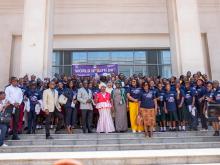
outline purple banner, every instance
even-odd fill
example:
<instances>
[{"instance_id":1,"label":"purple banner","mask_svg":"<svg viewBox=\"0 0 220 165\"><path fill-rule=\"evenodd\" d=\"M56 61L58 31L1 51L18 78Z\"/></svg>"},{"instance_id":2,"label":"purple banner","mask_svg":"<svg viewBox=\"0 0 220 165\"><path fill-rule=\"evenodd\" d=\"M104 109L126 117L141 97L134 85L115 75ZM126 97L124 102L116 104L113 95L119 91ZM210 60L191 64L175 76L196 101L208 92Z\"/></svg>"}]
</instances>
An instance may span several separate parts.
<instances>
[{"instance_id":1,"label":"purple banner","mask_svg":"<svg viewBox=\"0 0 220 165\"><path fill-rule=\"evenodd\" d=\"M118 74L118 65L116 64L109 64L107 65L72 65L72 72L74 75L81 76L81 77L84 76L95 76L97 72L98 75L108 74L115 73L113 74Z\"/></svg>"}]
</instances>

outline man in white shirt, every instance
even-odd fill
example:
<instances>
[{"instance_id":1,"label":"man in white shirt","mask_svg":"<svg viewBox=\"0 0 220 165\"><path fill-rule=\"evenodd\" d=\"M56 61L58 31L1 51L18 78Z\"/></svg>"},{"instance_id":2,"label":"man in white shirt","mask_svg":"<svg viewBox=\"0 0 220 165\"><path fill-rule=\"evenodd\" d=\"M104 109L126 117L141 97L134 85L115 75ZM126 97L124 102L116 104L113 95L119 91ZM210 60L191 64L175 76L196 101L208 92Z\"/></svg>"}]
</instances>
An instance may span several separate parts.
<instances>
[{"instance_id":1,"label":"man in white shirt","mask_svg":"<svg viewBox=\"0 0 220 165\"><path fill-rule=\"evenodd\" d=\"M23 100L23 94L22 90L18 87L18 79L15 77L11 77L10 81L10 85L5 89L6 98L9 102L10 104L10 108L14 110L12 110L13 124L13 133L12 140L19 140L19 138L17 134L18 132L19 113L19 108Z\"/></svg>"}]
</instances>

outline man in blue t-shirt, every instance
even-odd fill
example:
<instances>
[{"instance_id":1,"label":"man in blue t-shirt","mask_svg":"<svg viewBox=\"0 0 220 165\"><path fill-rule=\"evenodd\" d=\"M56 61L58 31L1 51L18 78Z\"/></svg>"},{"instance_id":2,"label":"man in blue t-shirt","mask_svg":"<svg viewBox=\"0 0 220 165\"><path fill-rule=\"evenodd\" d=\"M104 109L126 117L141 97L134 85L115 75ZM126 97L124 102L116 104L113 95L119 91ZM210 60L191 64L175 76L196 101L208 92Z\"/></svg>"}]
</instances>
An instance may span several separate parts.
<instances>
[{"instance_id":1,"label":"man in blue t-shirt","mask_svg":"<svg viewBox=\"0 0 220 165\"><path fill-rule=\"evenodd\" d=\"M171 86L170 84L166 84L166 88L165 101L164 107L165 111L168 115L169 119L169 128L171 131L175 131L176 129L176 122L178 121L177 112L177 103L176 105L177 99L179 99L176 92L175 91L171 91Z\"/></svg>"},{"instance_id":2,"label":"man in blue t-shirt","mask_svg":"<svg viewBox=\"0 0 220 165\"><path fill-rule=\"evenodd\" d=\"M186 81L185 84L185 91L184 89L185 95L185 104L188 111L187 110L188 114L188 120L190 128L190 130L197 130L197 110L195 106L195 96L196 92L195 89L190 86L190 82L188 81Z\"/></svg>"},{"instance_id":3,"label":"man in blue t-shirt","mask_svg":"<svg viewBox=\"0 0 220 165\"><path fill-rule=\"evenodd\" d=\"M42 98L41 94L38 89L37 91L36 84L37 86L36 82L31 82L30 88L25 92L25 97L29 99L30 105L30 111L28 113L28 129L27 134L31 134L31 133L35 134L36 126L36 117L37 115L36 114L35 107L38 103L39 105L39 100L43 99Z\"/></svg>"},{"instance_id":4,"label":"man in blue t-shirt","mask_svg":"<svg viewBox=\"0 0 220 165\"><path fill-rule=\"evenodd\" d=\"M160 129L161 132L165 132L166 130L166 115L164 109L165 93L166 93L164 89L163 90L163 86L162 83L158 83L157 88L158 90L156 98L157 97L158 110L157 117L157 122L159 123Z\"/></svg>"}]
</instances>

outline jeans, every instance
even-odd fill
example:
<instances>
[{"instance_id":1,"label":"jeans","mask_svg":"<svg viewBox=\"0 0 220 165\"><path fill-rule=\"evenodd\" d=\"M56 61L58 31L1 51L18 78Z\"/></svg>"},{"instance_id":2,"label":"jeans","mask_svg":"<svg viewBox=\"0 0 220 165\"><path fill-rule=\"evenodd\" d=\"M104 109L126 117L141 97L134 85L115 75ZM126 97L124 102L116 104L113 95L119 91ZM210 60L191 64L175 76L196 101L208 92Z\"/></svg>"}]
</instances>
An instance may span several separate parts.
<instances>
[{"instance_id":1,"label":"jeans","mask_svg":"<svg viewBox=\"0 0 220 165\"><path fill-rule=\"evenodd\" d=\"M28 113L28 132L31 132L32 129L34 133L35 132L36 126L36 112L35 111L31 111L29 112Z\"/></svg>"},{"instance_id":2,"label":"jeans","mask_svg":"<svg viewBox=\"0 0 220 165\"><path fill-rule=\"evenodd\" d=\"M4 143L5 138L6 134L8 128L7 125L3 124L0 124L0 145L1 147Z\"/></svg>"}]
</instances>

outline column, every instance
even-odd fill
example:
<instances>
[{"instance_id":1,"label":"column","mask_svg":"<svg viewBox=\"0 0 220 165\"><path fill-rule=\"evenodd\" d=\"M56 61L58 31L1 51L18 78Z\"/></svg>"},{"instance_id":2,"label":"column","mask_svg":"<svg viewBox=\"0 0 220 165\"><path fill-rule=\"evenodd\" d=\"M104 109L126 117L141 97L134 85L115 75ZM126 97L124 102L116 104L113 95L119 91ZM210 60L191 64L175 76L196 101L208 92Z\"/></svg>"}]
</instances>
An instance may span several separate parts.
<instances>
[{"instance_id":1,"label":"column","mask_svg":"<svg viewBox=\"0 0 220 165\"><path fill-rule=\"evenodd\" d=\"M170 40L170 44L172 56L172 70L174 75L178 76L181 74L186 74L187 71L195 72L200 71L204 73L206 69L204 64L204 57L203 53L201 33L200 28L198 12L197 0L167 0L168 19L169 25Z\"/></svg>"},{"instance_id":2,"label":"column","mask_svg":"<svg viewBox=\"0 0 220 165\"><path fill-rule=\"evenodd\" d=\"M53 20L54 4L54 0L25 0L24 5L23 31L22 36L22 48L20 68L21 68L20 75L21 76L34 74L42 78L47 76L51 76L51 70L53 42Z\"/></svg>"}]
</instances>

